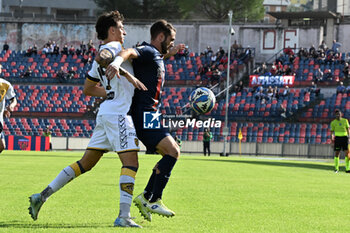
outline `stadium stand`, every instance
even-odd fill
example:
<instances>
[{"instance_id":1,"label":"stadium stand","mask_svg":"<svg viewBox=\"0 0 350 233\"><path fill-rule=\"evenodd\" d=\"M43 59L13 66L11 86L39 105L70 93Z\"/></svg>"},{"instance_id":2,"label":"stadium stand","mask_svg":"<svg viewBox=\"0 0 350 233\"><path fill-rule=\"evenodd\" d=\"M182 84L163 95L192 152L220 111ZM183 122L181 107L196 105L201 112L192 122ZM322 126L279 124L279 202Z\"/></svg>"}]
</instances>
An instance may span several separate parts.
<instances>
[{"instance_id":1,"label":"stadium stand","mask_svg":"<svg viewBox=\"0 0 350 233\"><path fill-rule=\"evenodd\" d=\"M24 52L7 50L0 53L0 61L4 68L3 72L5 78L14 83L21 83L13 85L19 100L14 114L15 118L5 119L4 131L5 135L25 135L40 136L45 126L50 126L53 136L62 137L90 137L95 125L94 119L86 114L88 107L94 105L96 98L83 95L83 87L76 84L82 83L91 65L85 61L94 57L90 55L36 54L26 56ZM295 88L291 87L288 95L282 95L285 89L279 88L279 98L267 98L263 100L255 97L255 90L248 88L232 93L229 98L229 141L234 142L238 141L237 135L241 129L243 136L242 142L297 143L325 144L330 143L330 131L327 123L309 123L287 122L289 117L300 114L300 119L309 118L324 118L328 120L333 117L332 113L335 108L346 109L350 106L350 100L347 94L339 93L325 99L306 88ZM226 76L227 63L217 60L213 62L209 56L190 52L187 56L176 56L166 60L166 77L168 85L164 89L162 96L162 113L168 115L180 115L188 112L188 99L190 94L196 87L204 85L212 87L213 75L212 69L218 69L222 78ZM340 80L344 77L342 63L323 64L319 65L312 59L300 59L296 57L292 65L286 60L284 64L296 69L297 81L310 81L318 68L331 70L332 75L337 76ZM203 137L203 130L195 127L172 129L183 141L201 141ZM206 116L224 120L225 110L225 99L218 99L212 112ZM62 68L66 71L72 70L76 72L72 78L63 84L57 85L60 81L56 75ZM213 128L214 141L223 141L223 124L222 128ZM230 65L231 70L238 69L245 62L238 57L234 57ZM30 67L32 71L31 77L23 77L26 67ZM287 115L281 116L280 106L285 107ZM349 117L350 113L347 109L344 117ZM212 68L202 72L204 66ZM181 81L194 81L190 83ZM251 122L245 122L248 118Z\"/></svg>"}]
</instances>

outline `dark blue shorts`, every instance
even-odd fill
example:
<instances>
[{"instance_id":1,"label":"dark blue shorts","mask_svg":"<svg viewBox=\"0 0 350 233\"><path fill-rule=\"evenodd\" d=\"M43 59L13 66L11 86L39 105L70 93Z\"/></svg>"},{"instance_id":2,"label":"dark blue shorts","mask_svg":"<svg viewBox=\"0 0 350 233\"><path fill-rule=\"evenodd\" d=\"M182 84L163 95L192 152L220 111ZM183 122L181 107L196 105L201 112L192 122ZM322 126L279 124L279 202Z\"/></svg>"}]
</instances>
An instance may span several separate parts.
<instances>
[{"instance_id":1,"label":"dark blue shorts","mask_svg":"<svg viewBox=\"0 0 350 233\"><path fill-rule=\"evenodd\" d=\"M143 112L139 112L141 113L133 114L131 115L135 126L136 132L138 138L146 147L148 152L153 153L156 151L156 147L160 141L164 138L168 136L170 136L170 134L167 129L162 127L158 129L144 129L144 125Z\"/></svg>"}]
</instances>

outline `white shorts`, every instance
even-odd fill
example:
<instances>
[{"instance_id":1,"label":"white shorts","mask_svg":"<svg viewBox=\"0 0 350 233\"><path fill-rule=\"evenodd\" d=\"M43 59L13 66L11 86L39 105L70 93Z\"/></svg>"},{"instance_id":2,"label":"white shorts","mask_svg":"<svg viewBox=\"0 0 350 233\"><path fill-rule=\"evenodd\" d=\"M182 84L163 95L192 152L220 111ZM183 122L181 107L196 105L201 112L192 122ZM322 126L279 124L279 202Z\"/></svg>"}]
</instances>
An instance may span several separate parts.
<instances>
[{"instance_id":1,"label":"white shorts","mask_svg":"<svg viewBox=\"0 0 350 233\"><path fill-rule=\"evenodd\" d=\"M99 150L108 151L122 152L133 151L139 151L139 143L131 116L127 115L98 115L96 119L96 126L94 130L91 138L87 147L87 149Z\"/></svg>"}]
</instances>

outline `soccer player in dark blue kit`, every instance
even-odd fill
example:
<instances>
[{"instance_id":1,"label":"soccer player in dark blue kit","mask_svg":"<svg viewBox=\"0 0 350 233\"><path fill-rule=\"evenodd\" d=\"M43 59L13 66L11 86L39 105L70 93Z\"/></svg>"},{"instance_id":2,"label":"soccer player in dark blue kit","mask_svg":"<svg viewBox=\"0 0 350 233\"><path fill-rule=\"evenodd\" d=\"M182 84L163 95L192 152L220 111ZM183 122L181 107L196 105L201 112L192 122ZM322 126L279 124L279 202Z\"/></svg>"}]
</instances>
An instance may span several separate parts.
<instances>
[{"instance_id":1,"label":"soccer player in dark blue kit","mask_svg":"<svg viewBox=\"0 0 350 233\"><path fill-rule=\"evenodd\" d=\"M135 76L144 83L148 90L143 92L136 90L134 94L132 105L130 111L136 130L137 135L149 151L158 151L163 157L156 164L144 192L134 199L134 203L139 209L142 215L146 220L151 221L151 214L154 213L164 216L171 217L176 214L162 203L162 193L169 179L172 170L176 162L180 155L180 151L179 147L171 135L164 128L160 127L149 129L145 126L145 117L148 113L152 115L151 120L158 119L161 114L159 113L160 101L165 74L164 56L174 54L184 46L182 43L174 48L174 43L176 34L176 30L171 24L164 20L159 20L152 25L150 30L151 34L151 44L143 42L140 47L123 50L109 66L106 71L107 77L111 79L116 75L119 76L119 68L122 63L131 57Z\"/></svg>"}]
</instances>

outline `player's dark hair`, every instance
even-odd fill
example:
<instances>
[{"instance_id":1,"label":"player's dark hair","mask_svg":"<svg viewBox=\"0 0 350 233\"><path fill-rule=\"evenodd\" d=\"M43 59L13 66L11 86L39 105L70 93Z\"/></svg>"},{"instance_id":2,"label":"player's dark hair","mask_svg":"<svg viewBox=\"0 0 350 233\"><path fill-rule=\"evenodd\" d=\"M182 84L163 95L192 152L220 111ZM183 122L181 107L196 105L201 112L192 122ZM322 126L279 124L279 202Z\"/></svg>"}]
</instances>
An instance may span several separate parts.
<instances>
[{"instance_id":1,"label":"player's dark hair","mask_svg":"<svg viewBox=\"0 0 350 233\"><path fill-rule=\"evenodd\" d=\"M110 27L115 26L116 26L118 21L121 21L121 23L124 19L123 15L118 11L116 10L114 11L106 12L99 16L96 23L95 27L97 34L97 38L101 40L103 40L107 39L108 35L108 31Z\"/></svg>"},{"instance_id":2,"label":"player's dark hair","mask_svg":"<svg viewBox=\"0 0 350 233\"><path fill-rule=\"evenodd\" d=\"M176 29L173 26L173 25L169 23L165 20L159 20L152 25L150 30L151 34L151 39L153 40L161 33L165 33L163 34L167 37L170 36L172 31L175 31L176 33Z\"/></svg>"}]
</instances>

